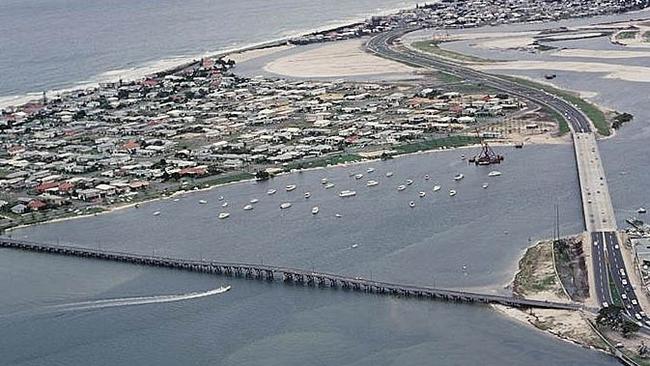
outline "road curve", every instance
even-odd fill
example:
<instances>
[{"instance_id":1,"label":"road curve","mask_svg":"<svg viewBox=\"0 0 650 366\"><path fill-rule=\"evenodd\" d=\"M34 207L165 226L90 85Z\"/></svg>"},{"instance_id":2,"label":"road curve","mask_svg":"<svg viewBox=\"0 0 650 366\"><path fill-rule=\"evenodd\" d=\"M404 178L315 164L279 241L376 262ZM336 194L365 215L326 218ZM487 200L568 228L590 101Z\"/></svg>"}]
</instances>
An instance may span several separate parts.
<instances>
[{"instance_id":1,"label":"road curve","mask_svg":"<svg viewBox=\"0 0 650 366\"><path fill-rule=\"evenodd\" d=\"M381 57L407 64L411 66L436 69L455 76L491 87L497 90L531 100L560 114L570 125L574 132L592 132L592 126L588 118L580 109L569 102L549 93L531 86L523 85L497 75L485 73L480 71L416 51L396 44L396 40L408 33L421 29L420 27L394 30L380 34L370 39L366 44L366 50Z\"/></svg>"}]
</instances>

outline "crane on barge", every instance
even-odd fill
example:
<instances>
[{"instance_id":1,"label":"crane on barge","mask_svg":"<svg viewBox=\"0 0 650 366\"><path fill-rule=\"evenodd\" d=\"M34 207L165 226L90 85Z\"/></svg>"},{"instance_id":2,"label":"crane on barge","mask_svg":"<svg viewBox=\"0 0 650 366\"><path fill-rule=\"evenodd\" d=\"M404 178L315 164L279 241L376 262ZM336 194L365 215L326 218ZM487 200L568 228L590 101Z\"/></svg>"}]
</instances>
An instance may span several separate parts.
<instances>
[{"instance_id":1,"label":"crane on barge","mask_svg":"<svg viewBox=\"0 0 650 366\"><path fill-rule=\"evenodd\" d=\"M479 139L481 146L481 151L473 157L469 158L468 162L473 163L476 165L483 165L500 164L504 160L504 156L496 153L488 144L486 140L483 137L482 138L477 128L476 130L477 136Z\"/></svg>"}]
</instances>

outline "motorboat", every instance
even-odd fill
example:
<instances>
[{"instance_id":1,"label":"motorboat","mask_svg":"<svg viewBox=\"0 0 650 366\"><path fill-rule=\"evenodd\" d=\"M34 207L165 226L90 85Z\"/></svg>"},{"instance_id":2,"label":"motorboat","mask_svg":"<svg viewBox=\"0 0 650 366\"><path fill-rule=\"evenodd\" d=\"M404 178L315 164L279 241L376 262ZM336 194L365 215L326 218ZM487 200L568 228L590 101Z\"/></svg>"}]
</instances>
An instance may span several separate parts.
<instances>
[{"instance_id":1,"label":"motorboat","mask_svg":"<svg viewBox=\"0 0 650 366\"><path fill-rule=\"evenodd\" d=\"M321 184L326 184L328 183L328 179L326 178L322 178L321 180Z\"/></svg>"},{"instance_id":2,"label":"motorboat","mask_svg":"<svg viewBox=\"0 0 650 366\"><path fill-rule=\"evenodd\" d=\"M155 211L154 213L153 211L153 216L158 216L162 213L159 211Z\"/></svg>"},{"instance_id":3,"label":"motorboat","mask_svg":"<svg viewBox=\"0 0 650 366\"><path fill-rule=\"evenodd\" d=\"M637 209L637 213L641 214L645 214L647 212L645 208L641 207Z\"/></svg>"},{"instance_id":4,"label":"motorboat","mask_svg":"<svg viewBox=\"0 0 650 366\"><path fill-rule=\"evenodd\" d=\"M317 206L313 207L311 211L313 215L315 215L319 213L319 208L320 207Z\"/></svg>"},{"instance_id":5,"label":"motorboat","mask_svg":"<svg viewBox=\"0 0 650 366\"><path fill-rule=\"evenodd\" d=\"M391 171L390 171L386 173L386 177L391 177L395 174Z\"/></svg>"},{"instance_id":6,"label":"motorboat","mask_svg":"<svg viewBox=\"0 0 650 366\"><path fill-rule=\"evenodd\" d=\"M363 178L363 174L359 173L360 174L356 174L355 173L354 178L358 180L359 179Z\"/></svg>"},{"instance_id":7,"label":"motorboat","mask_svg":"<svg viewBox=\"0 0 650 366\"><path fill-rule=\"evenodd\" d=\"M406 185L410 185L413 184L413 180L411 179L407 179L406 181Z\"/></svg>"},{"instance_id":8,"label":"motorboat","mask_svg":"<svg viewBox=\"0 0 650 366\"><path fill-rule=\"evenodd\" d=\"M406 189L406 186L404 185L399 185L397 188L398 191L402 191Z\"/></svg>"},{"instance_id":9,"label":"motorboat","mask_svg":"<svg viewBox=\"0 0 650 366\"><path fill-rule=\"evenodd\" d=\"M342 218L342 215L337 213L336 215L335 213L335 217L338 218Z\"/></svg>"},{"instance_id":10,"label":"motorboat","mask_svg":"<svg viewBox=\"0 0 650 366\"><path fill-rule=\"evenodd\" d=\"M224 202L222 205L222 207L227 207L228 206L228 202Z\"/></svg>"},{"instance_id":11,"label":"motorboat","mask_svg":"<svg viewBox=\"0 0 650 366\"><path fill-rule=\"evenodd\" d=\"M207 201L205 200L199 200L199 204L207 204Z\"/></svg>"},{"instance_id":12,"label":"motorboat","mask_svg":"<svg viewBox=\"0 0 650 366\"><path fill-rule=\"evenodd\" d=\"M281 209L287 209L291 207L292 205L291 203L287 202L283 203L280 206Z\"/></svg>"},{"instance_id":13,"label":"motorboat","mask_svg":"<svg viewBox=\"0 0 650 366\"><path fill-rule=\"evenodd\" d=\"M359 245L355 243L356 244L354 244L350 247L354 249L357 248L358 248Z\"/></svg>"},{"instance_id":14,"label":"motorboat","mask_svg":"<svg viewBox=\"0 0 650 366\"><path fill-rule=\"evenodd\" d=\"M255 204L259 202L259 200L257 199L252 199L248 202L251 204Z\"/></svg>"},{"instance_id":15,"label":"motorboat","mask_svg":"<svg viewBox=\"0 0 650 366\"><path fill-rule=\"evenodd\" d=\"M425 180L429 180L430 178L430 176L429 175L425 175L424 178Z\"/></svg>"},{"instance_id":16,"label":"motorboat","mask_svg":"<svg viewBox=\"0 0 650 366\"><path fill-rule=\"evenodd\" d=\"M325 186L326 189L329 189L334 187L336 185L333 183L327 183Z\"/></svg>"},{"instance_id":17,"label":"motorboat","mask_svg":"<svg viewBox=\"0 0 650 366\"><path fill-rule=\"evenodd\" d=\"M433 188L433 191L436 192L440 190L441 188L441 186L437 185L436 184Z\"/></svg>"},{"instance_id":18,"label":"motorboat","mask_svg":"<svg viewBox=\"0 0 650 366\"><path fill-rule=\"evenodd\" d=\"M249 211L247 210L251 210L253 209L253 205L249 204L248 204L244 206L243 209Z\"/></svg>"},{"instance_id":19,"label":"motorboat","mask_svg":"<svg viewBox=\"0 0 650 366\"><path fill-rule=\"evenodd\" d=\"M369 180L366 185L369 187L375 186L379 184L379 182L374 180Z\"/></svg>"},{"instance_id":20,"label":"motorboat","mask_svg":"<svg viewBox=\"0 0 650 366\"><path fill-rule=\"evenodd\" d=\"M178 202L181 200L179 198L175 198L174 200L173 198L173 202Z\"/></svg>"},{"instance_id":21,"label":"motorboat","mask_svg":"<svg viewBox=\"0 0 650 366\"><path fill-rule=\"evenodd\" d=\"M276 193L278 191L274 189L269 189L267 192L268 195L272 195Z\"/></svg>"},{"instance_id":22,"label":"motorboat","mask_svg":"<svg viewBox=\"0 0 650 366\"><path fill-rule=\"evenodd\" d=\"M454 175L454 180L459 181L463 179L464 177L464 175L459 173L459 175L458 173L455 177Z\"/></svg>"},{"instance_id":23,"label":"motorboat","mask_svg":"<svg viewBox=\"0 0 650 366\"><path fill-rule=\"evenodd\" d=\"M285 188L287 192L289 192L294 190L298 187L295 185L287 185Z\"/></svg>"},{"instance_id":24,"label":"motorboat","mask_svg":"<svg viewBox=\"0 0 650 366\"><path fill-rule=\"evenodd\" d=\"M454 196L458 193L456 191L452 189L452 190L449 191L449 195L453 197Z\"/></svg>"},{"instance_id":25,"label":"motorboat","mask_svg":"<svg viewBox=\"0 0 650 366\"><path fill-rule=\"evenodd\" d=\"M219 220L220 219L225 219L229 217L231 215L227 212L223 212L218 215Z\"/></svg>"},{"instance_id":26,"label":"motorboat","mask_svg":"<svg viewBox=\"0 0 650 366\"><path fill-rule=\"evenodd\" d=\"M410 201L409 204L410 207L413 208L415 207L415 203L414 201Z\"/></svg>"},{"instance_id":27,"label":"motorboat","mask_svg":"<svg viewBox=\"0 0 650 366\"><path fill-rule=\"evenodd\" d=\"M223 196L219 196L218 199L220 201L224 200L224 197Z\"/></svg>"},{"instance_id":28,"label":"motorboat","mask_svg":"<svg viewBox=\"0 0 650 366\"><path fill-rule=\"evenodd\" d=\"M376 170L373 168L368 168L367 171L367 173L372 173Z\"/></svg>"},{"instance_id":29,"label":"motorboat","mask_svg":"<svg viewBox=\"0 0 650 366\"><path fill-rule=\"evenodd\" d=\"M493 177L500 176L502 173L499 171L492 171L488 173L489 178L490 177Z\"/></svg>"},{"instance_id":30,"label":"motorboat","mask_svg":"<svg viewBox=\"0 0 650 366\"><path fill-rule=\"evenodd\" d=\"M488 183L484 183L482 186L483 189L487 189L488 187Z\"/></svg>"},{"instance_id":31,"label":"motorboat","mask_svg":"<svg viewBox=\"0 0 650 366\"><path fill-rule=\"evenodd\" d=\"M311 193L309 192L305 192L304 194L304 198L307 199L309 199L311 197Z\"/></svg>"},{"instance_id":32,"label":"motorboat","mask_svg":"<svg viewBox=\"0 0 650 366\"><path fill-rule=\"evenodd\" d=\"M351 197L356 195L356 191L350 190L344 190L339 193L339 197L345 198L346 197Z\"/></svg>"},{"instance_id":33,"label":"motorboat","mask_svg":"<svg viewBox=\"0 0 650 366\"><path fill-rule=\"evenodd\" d=\"M420 192L419 193L419 197L420 197L422 198L426 196L426 192L422 191Z\"/></svg>"}]
</instances>

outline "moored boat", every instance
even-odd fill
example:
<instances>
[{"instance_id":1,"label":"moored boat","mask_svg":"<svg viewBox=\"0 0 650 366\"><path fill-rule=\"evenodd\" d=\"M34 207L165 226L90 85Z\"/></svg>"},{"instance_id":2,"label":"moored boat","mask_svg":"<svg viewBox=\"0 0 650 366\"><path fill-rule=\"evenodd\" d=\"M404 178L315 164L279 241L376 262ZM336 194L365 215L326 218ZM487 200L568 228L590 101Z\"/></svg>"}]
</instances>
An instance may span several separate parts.
<instances>
[{"instance_id":1,"label":"moored boat","mask_svg":"<svg viewBox=\"0 0 650 366\"><path fill-rule=\"evenodd\" d=\"M292 205L291 203L287 202L283 203L280 206L281 209L287 209L291 207Z\"/></svg>"},{"instance_id":2,"label":"moored boat","mask_svg":"<svg viewBox=\"0 0 650 366\"><path fill-rule=\"evenodd\" d=\"M398 191L402 191L406 189L406 186L404 185L399 185L397 188Z\"/></svg>"},{"instance_id":3,"label":"moored boat","mask_svg":"<svg viewBox=\"0 0 650 366\"><path fill-rule=\"evenodd\" d=\"M411 179L407 179L406 181L406 185L410 185L413 184L413 180Z\"/></svg>"},{"instance_id":4,"label":"moored boat","mask_svg":"<svg viewBox=\"0 0 650 366\"><path fill-rule=\"evenodd\" d=\"M319 213L319 208L320 207L316 206L312 208L312 211L311 211L313 215L315 215Z\"/></svg>"},{"instance_id":5,"label":"moored boat","mask_svg":"<svg viewBox=\"0 0 650 366\"><path fill-rule=\"evenodd\" d=\"M413 208L415 207L415 203L414 201L410 201L409 204L410 207Z\"/></svg>"},{"instance_id":6,"label":"moored boat","mask_svg":"<svg viewBox=\"0 0 650 366\"><path fill-rule=\"evenodd\" d=\"M386 173L386 177L391 177L395 174L391 171L390 171Z\"/></svg>"},{"instance_id":7,"label":"moored boat","mask_svg":"<svg viewBox=\"0 0 650 366\"><path fill-rule=\"evenodd\" d=\"M253 205L249 204L248 204L244 206L243 209L249 211L247 210L251 210L253 209Z\"/></svg>"},{"instance_id":8,"label":"moored boat","mask_svg":"<svg viewBox=\"0 0 650 366\"><path fill-rule=\"evenodd\" d=\"M363 174L359 173L360 174L356 174L355 173L354 178L358 180L359 179L363 178Z\"/></svg>"},{"instance_id":9,"label":"moored boat","mask_svg":"<svg viewBox=\"0 0 650 366\"><path fill-rule=\"evenodd\" d=\"M219 220L220 219L224 219L229 217L231 215L227 212L223 212L218 215Z\"/></svg>"},{"instance_id":10,"label":"moored boat","mask_svg":"<svg viewBox=\"0 0 650 366\"><path fill-rule=\"evenodd\" d=\"M452 190L449 191L449 195L453 197L454 196L458 193L456 191L452 189Z\"/></svg>"},{"instance_id":11,"label":"moored boat","mask_svg":"<svg viewBox=\"0 0 650 366\"><path fill-rule=\"evenodd\" d=\"M420 197L422 198L426 196L426 192L422 191L420 192L419 193L419 197Z\"/></svg>"},{"instance_id":12,"label":"moored boat","mask_svg":"<svg viewBox=\"0 0 650 366\"><path fill-rule=\"evenodd\" d=\"M356 191L350 190L344 190L339 193L339 197L343 197L342 198L354 196L356 195Z\"/></svg>"},{"instance_id":13,"label":"moored boat","mask_svg":"<svg viewBox=\"0 0 650 366\"><path fill-rule=\"evenodd\" d=\"M304 194L304 198L307 199L309 199L311 197L311 193L309 192L305 192Z\"/></svg>"},{"instance_id":14,"label":"moored boat","mask_svg":"<svg viewBox=\"0 0 650 366\"><path fill-rule=\"evenodd\" d=\"M287 185L285 188L287 192L295 190L298 187L295 185Z\"/></svg>"},{"instance_id":15,"label":"moored boat","mask_svg":"<svg viewBox=\"0 0 650 366\"><path fill-rule=\"evenodd\" d=\"M490 177L494 177L499 176L502 174L500 171L495 171L497 170L493 171L492 171L488 173L489 178Z\"/></svg>"},{"instance_id":16,"label":"moored boat","mask_svg":"<svg viewBox=\"0 0 650 366\"><path fill-rule=\"evenodd\" d=\"M366 185L369 187L375 186L379 184L379 182L374 180L369 180Z\"/></svg>"},{"instance_id":17,"label":"moored boat","mask_svg":"<svg viewBox=\"0 0 650 366\"><path fill-rule=\"evenodd\" d=\"M437 185L436 184L433 188L433 191L436 192L440 190L441 188L441 186Z\"/></svg>"},{"instance_id":18,"label":"moored boat","mask_svg":"<svg viewBox=\"0 0 650 366\"><path fill-rule=\"evenodd\" d=\"M329 189L334 187L336 185L333 183L327 183L325 186L326 189Z\"/></svg>"},{"instance_id":19,"label":"moored boat","mask_svg":"<svg viewBox=\"0 0 650 366\"><path fill-rule=\"evenodd\" d=\"M272 195L276 193L277 191L274 189L269 189L267 192L268 195Z\"/></svg>"},{"instance_id":20,"label":"moored boat","mask_svg":"<svg viewBox=\"0 0 650 366\"><path fill-rule=\"evenodd\" d=\"M455 177L454 175L454 180L459 181L463 179L464 177L464 175L459 173L459 175L458 173Z\"/></svg>"}]
</instances>

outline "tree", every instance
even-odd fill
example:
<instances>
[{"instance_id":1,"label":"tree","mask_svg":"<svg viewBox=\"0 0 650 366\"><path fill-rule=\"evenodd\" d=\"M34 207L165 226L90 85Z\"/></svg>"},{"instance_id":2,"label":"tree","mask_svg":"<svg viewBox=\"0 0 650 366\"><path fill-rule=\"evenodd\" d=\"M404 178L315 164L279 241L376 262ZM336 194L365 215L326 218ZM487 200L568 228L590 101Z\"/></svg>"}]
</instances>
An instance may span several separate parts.
<instances>
[{"instance_id":1,"label":"tree","mask_svg":"<svg viewBox=\"0 0 650 366\"><path fill-rule=\"evenodd\" d=\"M625 320L622 325L621 328L622 335L626 338L628 338L632 336L637 332L639 331L640 327L636 322Z\"/></svg>"},{"instance_id":2,"label":"tree","mask_svg":"<svg viewBox=\"0 0 650 366\"><path fill-rule=\"evenodd\" d=\"M272 176L267 171L263 170L259 170L256 174L256 179L259 180L267 180Z\"/></svg>"}]
</instances>

